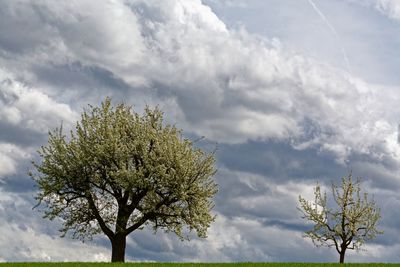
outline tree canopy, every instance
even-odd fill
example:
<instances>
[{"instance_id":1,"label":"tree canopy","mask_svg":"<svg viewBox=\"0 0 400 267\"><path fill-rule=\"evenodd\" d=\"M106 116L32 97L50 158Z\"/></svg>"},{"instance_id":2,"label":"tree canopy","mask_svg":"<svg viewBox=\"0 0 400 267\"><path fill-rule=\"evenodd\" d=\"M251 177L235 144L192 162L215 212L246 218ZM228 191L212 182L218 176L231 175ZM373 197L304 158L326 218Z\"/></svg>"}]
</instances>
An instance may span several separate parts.
<instances>
[{"instance_id":1,"label":"tree canopy","mask_svg":"<svg viewBox=\"0 0 400 267\"><path fill-rule=\"evenodd\" d=\"M326 193L322 193L319 184L314 188L314 202L307 201L304 197L299 196L300 208L304 218L314 224L313 228L305 233L305 236L311 239L316 246L323 246L334 247L340 256L339 262L343 264L345 255L347 249L358 249L367 241L375 238L377 234L383 233L377 229L377 224L380 218L380 210L373 200L368 199L368 193L361 193L361 183L360 179L353 181L351 172L347 177L343 177L340 186L332 183L332 195L334 203L334 208L328 205Z\"/></svg>"},{"instance_id":2,"label":"tree canopy","mask_svg":"<svg viewBox=\"0 0 400 267\"><path fill-rule=\"evenodd\" d=\"M213 205L212 198L217 192L217 186L211 177L216 173L214 152L208 153L194 146L193 142L183 137L181 131L174 126L164 125L163 114L158 108L152 109L147 107L142 115L134 112L131 107L122 103L113 108L110 98L106 98L99 107L90 106L84 110L76 126L75 130L66 135L61 127L50 132L47 146L40 147L39 154L42 160L38 163L33 163L36 171L31 173L39 189L37 197L38 205L44 206L44 217L50 219L60 218L63 226L60 230L63 237L68 232L72 233L72 237L83 240L90 239L96 234L103 233L110 239L112 246L112 261L124 261L125 257L126 236L148 224L155 230L160 228L168 232L173 232L183 239L188 238L183 229L194 230L199 237L206 237L207 230L214 218L211 212Z\"/></svg>"}]
</instances>

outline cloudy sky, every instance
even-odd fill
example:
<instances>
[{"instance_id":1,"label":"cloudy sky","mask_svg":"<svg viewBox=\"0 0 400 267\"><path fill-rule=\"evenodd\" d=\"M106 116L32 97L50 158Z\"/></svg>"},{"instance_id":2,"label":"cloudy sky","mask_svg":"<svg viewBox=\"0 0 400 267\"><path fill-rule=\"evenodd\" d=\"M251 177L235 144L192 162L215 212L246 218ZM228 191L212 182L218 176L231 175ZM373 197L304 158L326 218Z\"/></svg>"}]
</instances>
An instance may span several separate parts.
<instances>
[{"instance_id":1,"label":"cloudy sky","mask_svg":"<svg viewBox=\"0 0 400 267\"><path fill-rule=\"evenodd\" d=\"M400 172L400 147L398 141L398 128L400 117L400 0L102 0L57 1L45 0L0 0L0 261L108 261L111 254L108 240L100 236L92 242L84 243L67 238L61 239L58 234L60 223L42 220L39 210L33 210L35 186L26 173L31 169L31 161L37 159L36 150L47 142L47 132L63 123L65 128L72 127L87 104L98 105L105 96L111 96L115 102L123 100L140 112L146 104L153 106L158 105L165 111L168 122L177 124L190 138L207 137L200 145L206 149L218 146L218 172L215 178L221 190L215 200L216 221L209 230L209 237L205 240L194 239L190 242L181 242L174 236L145 230L132 234L127 242L127 260L154 261L337 261L335 249L316 248L301 235L309 227L297 210L299 194L311 199L313 186L319 181L324 186L351 171L364 179L363 187L374 196L382 211L380 227L386 233L365 246L366 251L348 253L348 261L400 262Z\"/></svg>"}]
</instances>

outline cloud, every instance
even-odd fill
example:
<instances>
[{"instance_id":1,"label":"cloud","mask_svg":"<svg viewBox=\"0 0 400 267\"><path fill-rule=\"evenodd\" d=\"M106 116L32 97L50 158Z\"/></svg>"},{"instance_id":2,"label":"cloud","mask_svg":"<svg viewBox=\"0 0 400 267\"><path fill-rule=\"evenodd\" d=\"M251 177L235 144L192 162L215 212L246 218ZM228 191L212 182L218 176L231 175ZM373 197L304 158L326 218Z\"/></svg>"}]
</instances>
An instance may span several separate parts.
<instances>
[{"instance_id":1,"label":"cloud","mask_svg":"<svg viewBox=\"0 0 400 267\"><path fill-rule=\"evenodd\" d=\"M361 153L375 153L374 147L379 140L385 139L391 143L398 124L382 114L381 107L375 108L375 101L383 96L362 81L339 71L306 58L283 51L276 42L259 39L242 31L231 30L228 35L220 26L216 30L208 23L196 21L198 27L190 27L186 24L177 29L174 20L168 20L151 30L152 41L159 45L161 55L153 57L157 60L161 60L162 70L154 67L151 73L155 74L153 78L159 84L158 93L162 96L169 94L176 98L177 109L181 109L189 129L216 141L239 143L249 140L294 140L299 149L309 146L315 146L336 154L339 160L344 161L353 151ZM165 60L164 54L171 54L171 42L175 42L173 59ZM310 124L315 130L312 137L307 134ZM386 104L395 105L390 99ZM183 34L182 28L186 29Z\"/></svg>"},{"instance_id":2,"label":"cloud","mask_svg":"<svg viewBox=\"0 0 400 267\"><path fill-rule=\"evenodd\" d=\"M302 237L300 232L281 228L275 225L265 225L261 222L256 220L242 217L228 218L219 213L216 220L210 228L208 238L200 240L195 238L188 242L179 242L175 236L162 233L152 235L151 231L143 231L133 234L127 246L127 251L135 260L148 259L159 261L198 262L223 262L232 261L236 262L247 261L282 261L291 257L295 253L296 260L301 261L325 261L334 259L334 254L323 250L315 251L313 245ZM312 258L307 255L313 255Z\"/></svg>"},{"instance_id":3,"label":"cloud","mask_svg":"<svg viewBox=\"0 0 400 267\"><path fill-rule=\"evenodd\" d=\"M345 0L351 3L359 4L363 5L367 7L371 7L375 9L384 15L391 19L396 20L400 20L400 2L396 0Z\"/></svg>"},{"instance_id":4,"label":"cloud","mask_svg":"<svg viewBox=\"0 0 400 267\"><path fill-rule=\"evenodd\" d=\"M400 20L400 2L395 0L377 0L375 4L375 8L379 11L386 15L390 18L396 20Z\"/></svg>"},{"instance_id":5,"label":"cloud","mask_svg":"<svg viewBox=\"0 0 400 267\"><path fill-rule=\"evenodd\" d=\"M221 173L217 178L222 194L217 196L216 205L216 220L210 227L207 240L194 238L189 242L178 242L176 236L159 232L155 236L149 231L141 231L133 234L128 244L129 255L136 259L152 259L158 261L204 262L249 261L258 261L262 262L275 261L286 261L290 260L311 262L320 261L336 261L337 257L336 252L332 249L322 248L316 249L310 240L302 238L303 231L311 227L301 219L299 211L296 209L298 193L312 199L312 188L309 183L276 183L265 177L242 172L233 172L223 169ZM230 182L229 188L224 187ZM254 198L260 199L253 202Z\"/></svg>"},{"instance_id":6,"label":"cloud","mask_svg":"<svg viewBox=\"0 0 400 267\"><path fill-rule=\"evenodd\" d=\"M42 32L44 41L30 52L21 57L39 58L44 60L43 67L50 64L62 71L63 66L73 66L77 61L83 70L101 70L123 86L130 86L132 92L141 94L151 102L165 103L166 112L174 114L182 127L212 140L233 143L242 143L248 140L276 140L293 142L297 148L315 147L333 153L341 163L352 153L376 153L376 143L385 140L386 144L379 144L379 149L398 155L398 150L392 146L393 136L397 131L397 123L383 113L374 104L382 95L361 80L310 59L282 50L277 40L261 39L242 30L227 29L225 25L210 9L199 1L166 1L157 5L151 1L129 1L125 3L113 1L101 5L85 0L76 5L71 2L56 5L50 1L30 2L20 2L13 8L32 17L32 23L50 30ZM36 74L36 78L51 80L40 75L41 64L32 64L32 73L26 74L25 78ZM14 108L8 108L7 119L17 121L19 114ZM16 19L16 13L4 11L9 19ZM394 101L388 100L388 105L395 105ZM312 136L308 135L311 126L313 130ZM22 32L29 29L20 26ZM49 40L50 32L55 34ZM74 85L66 85L67 89Z\"/></svg>"},{"instance_id":7,"label":"cloud","mask_svg":"<svg viewBox=\"0 0 400 267\"><path fill-rule=\"evenodd\" d=\"M217 5L223 7L228 8L226 7L230 8L234 7L235 8L245 8L249 6L247 2L242 0L206 0L202 2L204 2L207 4Z\"/></svg>"},{"instance_id":8,"label":"cloud","mask_svg":"<svg viewBox=\"0 0 400 267\"><path fill-rule=\"evenodd\" d=\"M28 158L29 158L29 154L25 151L23 150L19 147L12 144L6 143L0 143L0 159L1 157L0 166L0 179L4 178L6 175L13 174L17 169L18 163L16 162L21 161L22 161Z\"/></svg>"},{"instance_id":9,"label":"cloud","mask_svg":"<svg viewBox=\"0 0 400 267\"><path fill-rule=\"evenodd\" d=\"M29 87L20 82L16 81L14 75L0 68L0 125L1 129L0 136L0 153L2 160L0 163L0 178L4 178L17 172L20 164L32 158L32 154L36 151L38 143L43 142L43 135L47 133L51 128L58 126L63 122L69 127L76 117L76 113L71 110L68 105L59 103L50 98L49 96L37 89Z\"/></svg>"},{"instance_id":10,"label":"cloud","mask_svg":"<svg viewBox=\"0 0 400 267\"><path fill-rule=\"evenodd\" d=\"M319 179L324 183L341 176L352 166L366 178L372 192L396 188L400 151L397 141L398 121L400 113L398 88L370 84L341 70L287 50L283 47L278 39L269 39L248 33L245 28L229 29L209 7L196 0L145 1L141 0L99 2L86 0L58 3L45 0L1 3L0 14L0 31L10 38L0 37L0 158L0 175L4 181L0 211L2 215L0 249L10 255L6 260L108 260L109 252L104 240L96 241L94 247L56 238L56 226L49 222L43 223L39 217L31 218L32 196L16 195L16 186L32 193L27 187L23 169L31 158L36 148L45 143L48 130L63 124L70 129L87 103L96 104L107 95L134 105L139 112L145 104L158 105L166 112L167 119L192 136L206 136L209 144L219 142L217 182L221 185L216 200L217 221L212 226L207 240L194 239L189 243L182 243L174 236L144 230L133 234L128 243L128 259L171 261L256 261L305 260L322 261L337 259L334 251L317 250L300 235L307 226L299 217L296 208L298 194L309 196L315 180ZM384 228L393 231L397 219L385 212ZM10 233L17 233L14 242L22 247L18 251L9 246ZM394 237L386 246L394 250L400 242ZM374 254L380 252L382 243L370 245ZM381 260L396 260L394 252ZM393 207L398 207L397 199L393 196ZM31 221L21 224L28 215ZM378 200L384 200L384 195L378 195Z\"/></svg>"},{"instance_id":11,"label":"cloud","mask_svg":"<svg viewBox=\"0 0 400 267\"><path fill-rule=\"evenodd\" d=\"M72 124L78 115L67 105L56 101L48 95L37 88L33 88L23 83L18 81L14 74L0 68L0 158L2 159L0 163L0 180L5 184L14 175L22 172L25 177L28 170L27 163L32 160L35 153L39 146L45 143L48 131L57 127L62 123L69 128ZM17 178L17 180L27 180L25 179Z\"/></svg>"},{"instance_id":12,"label":"cloud","mask_svg":"<svg viewBox=\"0 0 400 267\"><path fill-rule=\"evenodd\" d=\"M193 17L189 7L177 2L174 9L169 12L167 6L160 11L152 5L146 5L146 9L151 9L162 18L167 18L143 31L144 35L149 37L148 44L158 48L149 57L156 61L155 65L147 64L151 70L147 75L150 84L154 84L160 97L172 96L177 104L172 108L180 110L188 128L196 133L217 141L240 143L249 140L294 140L300 150L311 145L334 153L342 163L352 153L379 153L374 151L376 143L383 139L388 143L392 142L397 123L382 113L381 109L374 107L376 100L383 96L361 80L309 59L283 51L275 41L261 40L243 31L231 30L227 32L213 16L204 16L195 20L183 19L182 16ZM169 18L165 13L171 14L179 8L189 10ZM384 150L397 150L390 144L378 145ZM311 138L306 134L310 123L315 129ZM211 10L198 8L198 13L211 13ZM395 105L395 103L386 98L386 104ZM177 22L184 20L183 25Z\"/></svg>"},{"instance_id":13,"label":"cloud","mask_svg":"<svg viewBox=\"0 0 400 267\"><path fill-rule=\"evenodd\" d=\"M73 112L68 105L56 102L47 95L37 89L27 87L23 83L16 81L13 76L4 71L0 70L0 104L2 108L0 111L0 121L12 127L18 127L21 131L25 130L42 133L47 133L49 129L63 121L68 124L73 122L77 117L76 113Z\"/></svg>"},{"instance_id":14,"label":"cloud","mask_svg":"<svg viewBox=\"0 0 400 267\"><path fill-rule=\"evenodd\" d=\"M11 193L0 190L0 248L2 252L3 261L109 261L109 253L108 249L100 246L84 244L78 241L73 241L59 238L55 224L47 225L43 225L43 220L35 210L32 215L32 203L29 194L20 194Z\"/></svg>"},{"instance_id":15,"label":"cloud","mask_svg":"<svg viewBox=\"0 0 400 267\"><path fill-rule=\"evenodd\" d=\"M3 252L6 256L5 261L54 261L58 262L63 261L110 261L109 252L107 249L97 246L78 243L78 241L64 240L52 237L46 234L35 232L31 227L22 230L13 224L3 224L0 231L2 235L0 239L1 247Z\"/></svg>"}]
</instances>

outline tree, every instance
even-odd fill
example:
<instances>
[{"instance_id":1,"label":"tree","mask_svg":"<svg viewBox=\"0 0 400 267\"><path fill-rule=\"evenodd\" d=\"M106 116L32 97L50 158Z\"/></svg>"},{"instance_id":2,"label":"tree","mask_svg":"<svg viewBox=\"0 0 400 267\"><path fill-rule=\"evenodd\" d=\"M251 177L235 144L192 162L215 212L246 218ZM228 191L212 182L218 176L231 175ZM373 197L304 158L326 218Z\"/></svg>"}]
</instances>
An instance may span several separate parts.
<instances>
[{"instance_id":1,"label":"tree","mask_svg":"<svg viewBox=\"0 0 400 267\"><path fill-rule=\"evenodd\" d=\"M351 172L347 177L343 177L340 187L332 183L332 194L335 205L335 209L329 208L327 202L327 197L326 193L322 194L319 184L314 188L315 201L312 203L299 195L300 209L303 213L303 217L314 224L313 229L305 233L305 237L309 237L316 246L320 246L325 245L329 247L334 247L340 256L339 262L343 263L347 249L358 250L367 241L375 238L377 234L383 234L376 227L380 217L380 211L373 200L368 200L368 193L361 193L361 184L360 179L353 181Z\"/></svg>"},{"instance_id":2,"label":"tree","mask_svg":"<svg viewBox=\"0 0 400 267\"><path fill-rule=\"evenodd\" d=\"M122 104L112 107L110 98L106 98L100 107L89 106L82 114L75 131L71 131L68 137L63 133L62 126L49 133L48 146L42 146L38 152L41 158L41 163L33 162L36 172L29 173L39 188L37 197L38 205L44 206L44 218L50 219L61 218L63 226L60 230L62 237L72 232L72 237L85 241L102 232L109 238L112 248L111 262L123 262L125 258L126 237L132 232L149 224L155 230L160 229L177 234L182 240L189 239L189 232L194 230L199 237L206 237L206 231L215 217L210 214L213 207L212 197L217 193L217 186L211 178L216 173L215 166L214 152L208 153L194 147L193 142L182 137L181 131L174 126L164 125L162 112L157 108L153 110L147 107L143 115L133 112L131 107Z\"/></svg>"}]
</instances>

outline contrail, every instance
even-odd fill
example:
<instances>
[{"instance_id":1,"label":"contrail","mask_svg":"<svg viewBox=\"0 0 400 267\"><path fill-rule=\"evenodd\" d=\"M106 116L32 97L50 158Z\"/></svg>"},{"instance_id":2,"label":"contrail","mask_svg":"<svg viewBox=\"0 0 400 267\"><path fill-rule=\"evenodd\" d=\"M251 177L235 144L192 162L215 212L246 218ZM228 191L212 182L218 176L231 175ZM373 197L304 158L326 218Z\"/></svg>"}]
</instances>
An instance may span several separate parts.
<instances>
[{"instance_id":1,"label":"contrail","mask_svg":"<svg viewBox=\"0 0 400 267\"><path fill-rule=\"evenodd\" d=\"M340 45L339 45L345 62L348 72L351 73L351 70L349 60L346 52L342 44L341 43L341 39L338 33L331 23L329 21L322 11L321 11L313 1L314 0L308 0L308 2L312 7L314 10L321 18L324 22L329 28L335 36L337 39Z\"/></svg>"}]
</instances>

